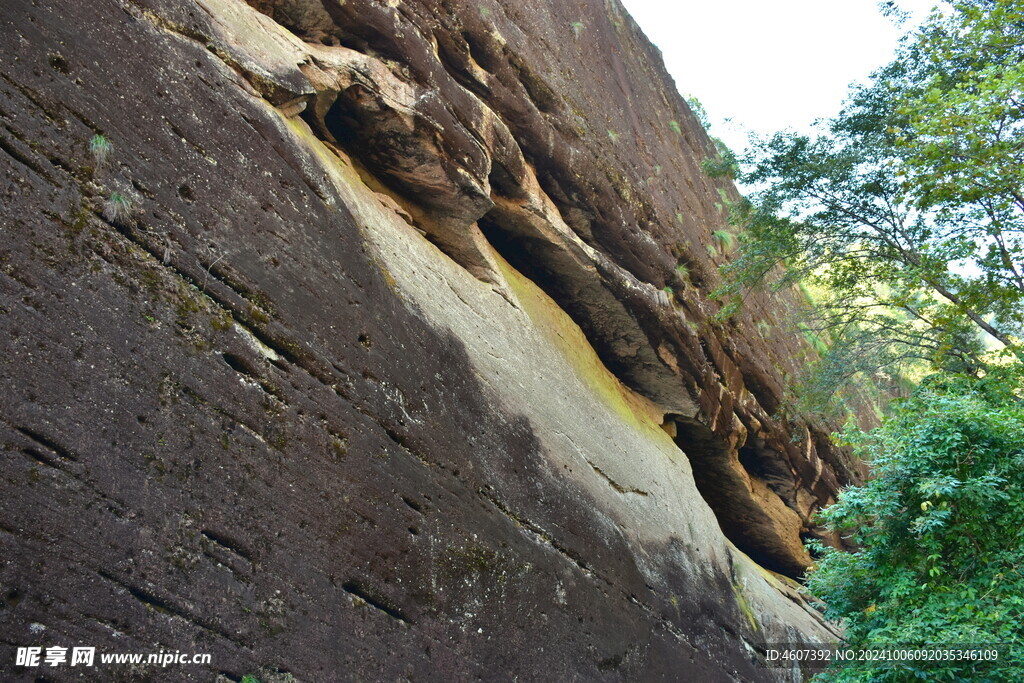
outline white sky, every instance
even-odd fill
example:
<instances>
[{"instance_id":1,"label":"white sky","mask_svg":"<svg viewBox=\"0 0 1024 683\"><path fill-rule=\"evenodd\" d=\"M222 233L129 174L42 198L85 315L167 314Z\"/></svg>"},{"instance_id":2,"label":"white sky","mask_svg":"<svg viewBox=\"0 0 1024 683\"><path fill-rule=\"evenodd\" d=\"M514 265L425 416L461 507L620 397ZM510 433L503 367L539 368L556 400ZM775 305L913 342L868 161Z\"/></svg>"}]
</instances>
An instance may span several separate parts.
<instances>
[{"instance_id":1,"label":"white sky","mask_svg":"<svg viewBox=\"0 0 1024 683\"><path fill-rule=\"evenodd\" d=\"M787 127L805 131L813 120L837 114L851 82L865 80L874 69L890 61L900 34L919 23L938 0L899 0L898 4L914 16L903 29L881 14L875 0L621 0L652 42L661 49L668 69L682 94L696 96L708 111L712 132L738 153L745 147L747 130L766 135Z\"/></svg>"}]
</instances>

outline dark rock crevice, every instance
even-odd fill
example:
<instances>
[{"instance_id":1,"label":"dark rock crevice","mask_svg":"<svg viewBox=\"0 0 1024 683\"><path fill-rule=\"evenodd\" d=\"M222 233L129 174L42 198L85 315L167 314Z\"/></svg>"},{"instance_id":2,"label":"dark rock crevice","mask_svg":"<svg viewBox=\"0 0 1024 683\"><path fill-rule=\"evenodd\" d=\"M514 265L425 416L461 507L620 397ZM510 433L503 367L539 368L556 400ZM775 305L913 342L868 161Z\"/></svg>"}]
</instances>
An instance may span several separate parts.
<instances>
[{"instance_id":1,"label":"dark rock crevice","mask_svg":"<svg viewBox=\"0 0 1024 683\"><path fill-rule=\"evenodd\" d=\"M724 445L702 424L677 417L674 421L676 433L674 438L681 451L688 457L698 491L714 512L724 534L742 551L763 567L795 579L801 579L808 562L799 534L802 530L802 521L795 510L790 509L784 496L779 493L780 481L790 486L793 480L784 473L773 476L762 468L753 466L750 449L742 448L737 452ZM779 468L771 465L773 473Z\"/></svg>"},{"instance_id":2,"label":"dark rock crevice","mask_svg":"<svg viewBox=\"0 0 1024 683\"><path fill-rule=\"evenodd\" d=\"M405 615L400 608L396 607L390 600L381 597L378 593L370 591L360 582L352 581L348 581L341 585L342 589L354 597L394 619L405 624L414 625Z\"/></svg>"}]
</instances>

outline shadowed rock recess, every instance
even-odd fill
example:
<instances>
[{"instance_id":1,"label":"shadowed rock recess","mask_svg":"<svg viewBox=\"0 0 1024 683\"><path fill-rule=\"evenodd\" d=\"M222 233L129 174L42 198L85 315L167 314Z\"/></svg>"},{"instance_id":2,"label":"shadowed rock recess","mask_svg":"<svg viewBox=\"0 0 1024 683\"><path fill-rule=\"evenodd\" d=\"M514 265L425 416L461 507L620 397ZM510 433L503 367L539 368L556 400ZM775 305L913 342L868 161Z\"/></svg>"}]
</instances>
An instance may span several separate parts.
<instances>
[{"instance_id":1,"label":"shadowed rock recess","mask_svg":"<svg viewBox=\"0 0 1024 683\"><path fill-rule=\"evenodd\" d=\"M16 646L96 646L99 652L209 652L210 665L96 665L97 680L241 680L450 680L454 679L797 681L800 674L762 666L765 643L833 636L791 586L809 562L800 537L817 534L809 516L862 472L826 438L833 426L793 415L784 405L784 388L812 352L779 325L795 302L755 293L735 319L715 323L717 268L730 257L719 238L735 188L700 172L714 148L664 70L659 54L616 1L307 0L13 0L4 3L0 67L0 343L0 453L0 672L4 680L78 680L80 668L15 668Z\"/></svg>"}]
</instances>

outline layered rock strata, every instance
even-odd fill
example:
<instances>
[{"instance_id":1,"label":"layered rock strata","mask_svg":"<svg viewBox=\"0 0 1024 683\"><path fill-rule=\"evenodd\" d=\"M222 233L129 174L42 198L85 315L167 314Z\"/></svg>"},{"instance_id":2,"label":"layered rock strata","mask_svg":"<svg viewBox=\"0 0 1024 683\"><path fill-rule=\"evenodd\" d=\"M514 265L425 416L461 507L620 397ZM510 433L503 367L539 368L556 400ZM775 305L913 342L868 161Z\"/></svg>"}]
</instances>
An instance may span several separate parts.
<instances>
[{"instance_id":1,"label":"layered rock strata","mask_svg":"<svg viewBox=\"0 0 1024 683\"><path fill-rule=\"evenodd\" d=\"M833 635L782 575L799 576L809 561L801 543L813 512L859 473L826 438L831 428L785 411L785 386L810 353L801 340L778 333L794 301L755 294L733 320L715 322L717 267L728 259L726 209L736 190L699 170L714 148L665 73L657 53L617 3L456 2L136 0L44 4L18 0L5 11L0 91L3 238L0 242L0 327L5 331L0 426L5 494L0 501L3 603L0 631L7 646L91 644L108 651L188 650L212 654L212 665L177 668L182 680L292 674L297 680L494 678L788 680L795 674L762 666L765 643ZM109 675L132 681L148 670L125 668Z\"/></svg>"}]
</instances>

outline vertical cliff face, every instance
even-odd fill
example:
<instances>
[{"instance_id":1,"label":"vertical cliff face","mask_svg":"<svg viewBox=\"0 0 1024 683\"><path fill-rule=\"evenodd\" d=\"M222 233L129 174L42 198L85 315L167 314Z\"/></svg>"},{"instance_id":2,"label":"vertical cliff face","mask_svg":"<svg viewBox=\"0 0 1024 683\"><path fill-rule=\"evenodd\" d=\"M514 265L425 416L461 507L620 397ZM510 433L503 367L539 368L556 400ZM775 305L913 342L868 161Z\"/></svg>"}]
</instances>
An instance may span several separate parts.
<instances>
[{"instance_id":1,"label":"vertical cliff face","mask_svg":"<svg viewBox=\"0 0 1024 683\"><path fill-rule=\"evenodd\" d=\"M503 677L758 680L788 679L790 674L761 666L764 643L831 635L788 584L809 562L801 544L812 511L858 474L828 442L828 426L783 411L783 387L809 353L800 341L774 333L793 302L754 295L738 318L718 324L709 294L728 251L713 239L735 190L699 171L712 146L662 68L659 56L616 2L240 0L121 0L48 4L17 0L5 11L0 84L0 161L4 218L0 243L0 325L4 347L0 417L4 494L0 498L2 671L11 670L13 645L95 645L102 651L146 652L164 649L212 653L212 664L175 669L181 679L291 673L298 680ZM133 679L147 670L110 667L109 679Z\"/></svg>"}]
</instances>

